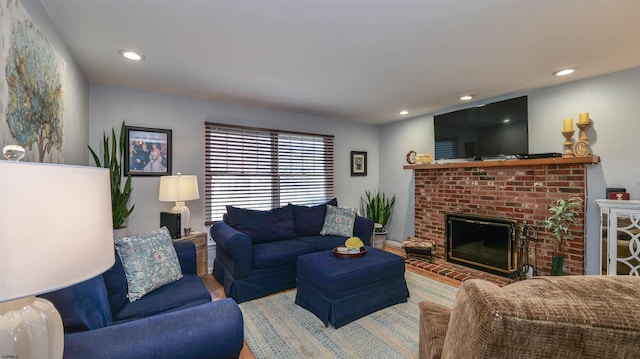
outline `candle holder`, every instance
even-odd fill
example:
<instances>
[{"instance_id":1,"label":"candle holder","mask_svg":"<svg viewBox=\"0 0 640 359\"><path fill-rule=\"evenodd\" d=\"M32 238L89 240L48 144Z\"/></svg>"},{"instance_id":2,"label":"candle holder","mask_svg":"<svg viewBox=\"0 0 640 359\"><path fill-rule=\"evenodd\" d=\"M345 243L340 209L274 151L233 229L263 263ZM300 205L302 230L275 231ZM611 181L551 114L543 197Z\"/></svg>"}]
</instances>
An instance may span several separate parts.
<instances>
[{"instance_id":1,"label":"candle holder","mask_svg":"<svg viewBox=\"0 0 640 359\"><path fill-rule=\"evenodd\" d=\"M583 122L581 121L576 124L577 126L580 130L579 139L581 141L585 141L588 145L589 143L589 139L586 133L586 132L591 125L592 124L590 119L587 121Z\"/></svg>"},{"instance_id":2,"label":"candle holder","mask_svg":"<svg viewBox=\"0 0 640 359\"><path fill-rule=\"evenodd\" d=\"M572 146L573 144L571 140L575 132L576 131L562 131L562 133L566 140L564 144L565 148L565 150L563 154L563 157L574 157L574 154L572 150Z\"/></svg>"}]
</instances>

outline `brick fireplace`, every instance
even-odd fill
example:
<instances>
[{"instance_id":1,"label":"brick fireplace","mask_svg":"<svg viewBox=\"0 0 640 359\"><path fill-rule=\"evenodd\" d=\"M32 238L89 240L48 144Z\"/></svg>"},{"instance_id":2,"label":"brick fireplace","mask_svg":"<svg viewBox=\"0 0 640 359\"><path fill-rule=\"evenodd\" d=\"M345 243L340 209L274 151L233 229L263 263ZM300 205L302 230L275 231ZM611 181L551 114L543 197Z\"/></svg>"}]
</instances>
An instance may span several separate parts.
<instances>
[{"instance_id":1,"label":"brick fireplace","mask_svg":"<svg viewBox=\"0 0 640 359\"><path fill-rule=\"evenodd\" d=\"M436 256L446 259L445 214L450 213L461 213L517 220L520 225L525 221L539 230L539 240L537 246L537 266L539 275L549 275L551 268L551 259L556 249L556 242L544 229L544 221L549 215L548 208L553 199L576 196L585 199L586 195L586 165L599 163L599 157L593 157L471 162L428 165L410 165L403 168L413 170L415 178L415 238L433 240L436 244ZM564 256L564 274L581 275L585 273L585 265L584 216L580 216L577 225L571 227L572 240L562 243L561 250ZM534 265L534 243L529 242L529 263Z\"/></svg>"}]
</instances>

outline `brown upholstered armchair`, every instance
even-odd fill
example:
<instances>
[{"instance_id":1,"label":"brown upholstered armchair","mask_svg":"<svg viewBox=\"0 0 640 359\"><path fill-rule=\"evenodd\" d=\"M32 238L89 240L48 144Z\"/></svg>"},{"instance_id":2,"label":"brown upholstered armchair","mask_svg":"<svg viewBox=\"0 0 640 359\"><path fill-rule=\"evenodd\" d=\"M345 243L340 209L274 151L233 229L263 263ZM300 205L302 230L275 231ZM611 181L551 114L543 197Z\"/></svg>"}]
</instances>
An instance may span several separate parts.
<instances>
[{"instance_id":1,"label":"brown upholstered armchair","mask_svg":"<svg viewBox=\"0 0 640 359\"><path fill-rule=\"evenodd\" d=\"M640 278L625 276L566 276L562 277L538 277L501 287L486 281L470 280L462 284L451 309L431 302L420 302L421 317L420 321L419 358L589 358L640 358Z\"/></svg>"}]
</instances>

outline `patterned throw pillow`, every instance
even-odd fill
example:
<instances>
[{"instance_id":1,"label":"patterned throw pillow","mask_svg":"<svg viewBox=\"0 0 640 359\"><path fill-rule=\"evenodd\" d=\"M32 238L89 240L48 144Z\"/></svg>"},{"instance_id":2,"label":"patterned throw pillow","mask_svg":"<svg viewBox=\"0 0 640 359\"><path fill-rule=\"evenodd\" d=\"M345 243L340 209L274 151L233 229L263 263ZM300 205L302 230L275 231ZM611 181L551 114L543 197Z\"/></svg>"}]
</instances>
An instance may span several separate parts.
<instances>
[{"instance_id":1,"label":"patterned throw pillow","mask_svg":"<svg viewBox=\"0 0 640 359\"><path fill-rule=\"evenodd\" d=\"M331 205L327 205L327 208L323 226L320 232L321 235L336 235L348 237L353 237L353 232L354 224L356 216L356 210L348 208L340 208Z\"/></svg>"},{"instance_id":2,"label":"patterned throw pillow","mask_svg":"<svg viewBox=\"0 0 640 359\"><path fill-rule=\"evenodd\" d=\"M140 299L146 294L156 289L180 279L182 275L180 264L169 232L166 226L147 234L136 235L129 237L114 238L117 251L124 267L128 286L128 298L130 302Z\"/></svg>"}]
</instances>

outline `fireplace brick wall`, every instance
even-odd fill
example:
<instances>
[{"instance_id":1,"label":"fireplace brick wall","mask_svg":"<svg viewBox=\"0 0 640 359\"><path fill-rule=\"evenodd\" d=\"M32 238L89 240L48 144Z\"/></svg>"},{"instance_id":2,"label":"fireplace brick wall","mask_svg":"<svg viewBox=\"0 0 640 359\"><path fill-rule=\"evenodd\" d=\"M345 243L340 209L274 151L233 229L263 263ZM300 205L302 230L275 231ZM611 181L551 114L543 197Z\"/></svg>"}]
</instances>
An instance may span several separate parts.
<instances>
[{"instance_id":1,"label":"fireplace brick wall","mask_svg":"<svg viewBox=\"0 0 640 359\"><path fill-rule=\"evenodd\" d=\"M539 275L550 275L551 260L556 250L556 241L544 228L544 220L550 215L548 208L554 199L576 196L585 199L586 193L586 164L521 165L524 161L517 161L519 165L507 166L483 167L481 162L474 167L421 166L414 169L415 183L415 234L416 238L433 240L437 243L436 256L446 259L445 214L451 212L515 219L521 224L525 221L539 230L539 238L537 249L537 266ZM585 265L584 216L579 216L577 225L570 227L571 239L562 243L560 251L564 256L564 274L585 275ZM530 241L529 254L529 263L535 265L534 244Z\"/></svg>"}]
</instances>

